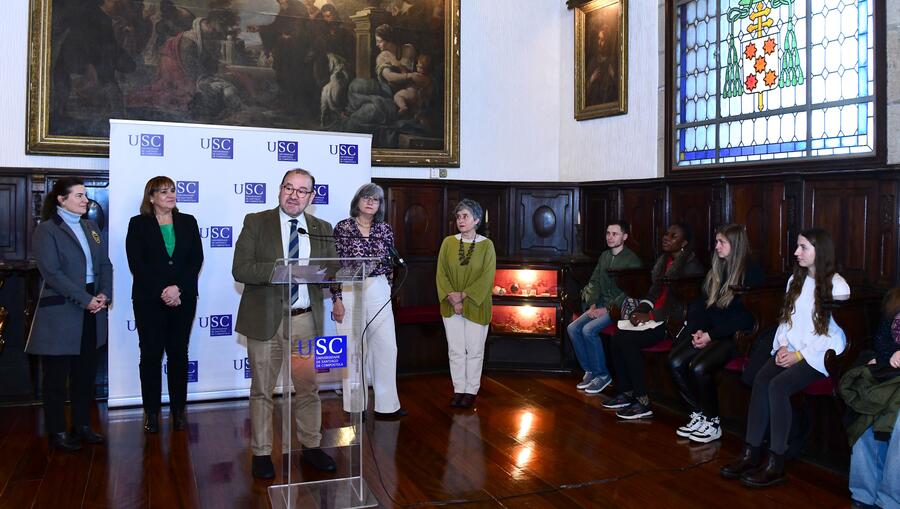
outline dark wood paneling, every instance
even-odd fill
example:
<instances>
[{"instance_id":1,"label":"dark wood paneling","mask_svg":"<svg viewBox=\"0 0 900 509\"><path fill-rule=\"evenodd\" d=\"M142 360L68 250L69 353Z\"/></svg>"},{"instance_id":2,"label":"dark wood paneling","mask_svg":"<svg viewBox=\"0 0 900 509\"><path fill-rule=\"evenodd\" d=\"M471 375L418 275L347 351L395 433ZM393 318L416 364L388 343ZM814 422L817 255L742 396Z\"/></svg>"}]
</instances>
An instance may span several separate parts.
<instances>
[{"instance_id":1,"label":"dark wood paneling","mask_svg":"<svg viewBox=\"0 0 900 509\"><path fill-rule=\"evenodd\" d=\"M766 274L776 274L783 273L785 268L784 260L789 256L791 251L785 237L780 233L786 230L786 216L784 208L784 185L778 182L754 183L742 182L729 186L729 208L728 223L745 224L749 238L752 259L757 262Z\"/></svg>"},{"instance_id":2,"label":"dark wood paneling","mask_svg":"<svg viewBox=\"0 0 900 509\"><path fill-rule=\"evenodd\" d=\"M720 186L707 186L701 187L690 185L692 186L674 186L669 188L669 224L676 222L685 222L693 229L693 247L698 257L705 266L709 266L709 256L713 246L714 228L713 217L722 218L721 207L722 203L721 190Z\"/></svg>"},{"instance_id":3,"label":"dark wood paneling","mask_svg":"<svg viewBox=\"0 0 900 509\"><path fill-rule=\"evenodd\" d=\"M621 217L631 224L631 233L627 242L628 246L637 253L646 266L651 266L659 252L659 241L662 231L660 223L662 219L661 211L663 202L660 190L656 188L622 188L620 192L622 206Z\"/></svg>"},{"instance_id":4,"label":"dark wood paneling","mask_svg":"<svg viewBox=\"0 0 900 509\"><path fill-rule=\"evenodd\" d=\"M584 253L593 256L597 256L606 249L605 234L606 227L613 221L619 220L619 193L617 189L587 189L583 191L582 204L584 210L581 216L582 238L582 249Z\"/></svg>"},{"instance_id":5,"label":"dark wood paneling","mask_svg":"<svg viewBox=\"0 0 900 509\"><path fill-rule=\"evenodd\" d=\"M515 223L513 239L516 244L514 254L530 256L564 256L572 253L574 245L574 221L576 213L575 190L571 188L549 189L527 189L516 189L515 200Z\"/></svg>"},{"instance_id":6,"label":"dark wood paneling","mask_svg":"<svg viewBox=\"0 0 900 509\"><path fill-rule=\"evenodd\" d=\"M26 198L27 194L26 177L6 176L0 176L0 217L5 218L0 223L0 259L9 260L21 260L25 258L27 249L26 242L26 234L29 217Z\"/></svg>"},{"instance_id":7,"label":"dark wood paneling","mask_svg":"<svg viewBox=\"0 0 900 509\"><path fill-rule=\"evenodd\" d=\"M834 239L836 260L839 270L843 276L853 283L870 283L879 279L879 254L880 188L879 181L874 179L856 179L852 181L813 181L807 183L807 197L804 218L806 227L819 227L828 230Z\"/></svg>"},{"instance_id":8,"label":"dark wood paneling","mask_svg":"<svg viewBox=\"0 0 900 509\"><path fill-rule=\"evenodd\" d=\"M443 205L444 190L439 187L402 185L387 187L388 215L387 220L394 229L396 245L402 254L408 256L436 256L444 234L442 225L445 214Z\"/></svg>"}]
</instances>

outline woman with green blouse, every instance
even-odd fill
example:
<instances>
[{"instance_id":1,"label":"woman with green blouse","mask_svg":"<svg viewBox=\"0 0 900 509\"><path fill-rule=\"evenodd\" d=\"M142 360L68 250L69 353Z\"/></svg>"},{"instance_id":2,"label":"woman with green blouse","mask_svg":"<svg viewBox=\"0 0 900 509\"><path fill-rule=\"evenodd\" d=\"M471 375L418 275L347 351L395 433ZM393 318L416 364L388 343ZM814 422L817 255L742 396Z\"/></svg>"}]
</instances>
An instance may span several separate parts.
<instances>
[{"instance_id":1,"label":"woman with green blouse","mask_svg":"<svg viewBox=\"0 0 900 509\"><path fill-rule=\"evenodd\" d=\"M447 339L450 369L454 392L451 407L471 408L474 404L480 385L485 342L492 315L492 290L494 282L496 255L492 242L476 231L482 220L483 210L477 202L463 198L453 211L459 233L445 238L439 252L436 277L437 291Z\"/></svg>"}]
</instances>

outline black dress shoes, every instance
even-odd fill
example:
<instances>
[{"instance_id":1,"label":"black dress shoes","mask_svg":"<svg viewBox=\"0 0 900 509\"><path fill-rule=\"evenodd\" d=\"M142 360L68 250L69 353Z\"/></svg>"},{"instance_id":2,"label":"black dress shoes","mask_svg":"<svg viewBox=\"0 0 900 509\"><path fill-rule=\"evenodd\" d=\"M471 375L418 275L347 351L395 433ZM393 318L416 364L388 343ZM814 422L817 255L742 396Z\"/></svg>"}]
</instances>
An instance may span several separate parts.
<instances>
[{"instance_id":1,"label":"black dress shoes","mask_svg":"<svg viewBox=\"0 0 900 509\"><path fill-rule=\"evenodd\" d=\"M145 433L150 433L154 434L159 432L159 414L154 412L148 412L144 414L144 419L143 426Z\"/></svg>"},{"instance_id":2,"label":"black dress shoes","mask_svg":"<svg viewBox=\"0 0 900 509\"><path fill-rule=\"evenodd\" d=\"M763 467L746 472L741 477L741 481L745 486L757 488L767 487L782 483L786 480L784 465L784 455L772 453L770 452L767 460Z\"/></svg>"},{"instance_id":3,"label":"black dress shoes","mask_svg":"<svg viewBox=\"0 0 900 509\"><path fill-rule=\"evenodd\" d=\"M463 393L454 393L454 395L451 401L450 406L456 408L462 407L461 406L461 401L463 397Z\"/></svg>"},{"instance_id":4,"label":"black dress shoes","mask_svg":"<svg viewBox=\"0 0 900 509\"><path fill-rule=\"evenodd\" d=\"M319 448L304 448L302 450L301 460L316 469L325 472L332 472L336 471L336 463L330 456Z\"/></svg>"},{"instance_id":5,"label":"black dress shoes","mask_svg":"<svg viewBox=\"0 0 900 509\"><path fill-rule=\"evenodd\" d=\"M179 410L173 410L171 413L172 426L175 431L182 431L186 429L187 425L186 413L184 409Z\"/></svg>"},{"instance_id":6,"label":"black dress shoes","mask_svg":"<svg viewBox=\"0 0 900 509\"><path fill-rule=\"evenodd\" d=\"M375 411L374 413L375 419L380 420L396 420L400 418L404 417L408 415L407 411L401 408L394 412L386 413L379 412Z\"/></svg>"},{"instance_id":7,"label":"black dress shoes","mask_svg":"<svg viewBox=\"0 0 900 509\"><path fill-rule=\"evenodd\" d=\"M723 466L720 470L720 475L727 479L735 479L739 478L744 474L758 468L761 460L761 451L759 447L753 447L746 443L739 457L732 462Z\"/></svg>"},{"instance_id":8,"label":"black dress shoes","mask_svg":"<svg viewBox=\"0 0 900 509\"><path fill-rule=\"evenodd\" d=\"M75 427L72 434L83 442L91 444L102 444L105 440L104 436L91 430L89 426L83 425Z\"/></svg>"},{"instance_id":9,"label":"black dress shoes","mask_svg":"<svg viewBox=\"0 0 900 509\"><path fill-rule=\"evenodd\" d=\"M256 456L255 454L252 458L251 471L253 476L260 479L273 479L275 476L275 470L270 455Z\"/></svg>"},{"instance_id":10,"label":"black dress shoes","mask_svg":"<svg viewBox=\"0 0 900 509\"><path fill-rule=\"evenodd\" d=\"M464 393L459 403L459 407L466 408L471 408L474 406L477 396L476 394Z\"/></svg>"},{"instance_id":11,"label":"black dress shoes","mask_svg":"<svg viewBox=\"0 0 900 509\"><path fill-rule=\"evenodd\" d=\"M73 452L81 449L81 445L78 439L65 432L51 433L48 438L49 444L52 449L68 452Z\"/></svg>"}]
</instances>

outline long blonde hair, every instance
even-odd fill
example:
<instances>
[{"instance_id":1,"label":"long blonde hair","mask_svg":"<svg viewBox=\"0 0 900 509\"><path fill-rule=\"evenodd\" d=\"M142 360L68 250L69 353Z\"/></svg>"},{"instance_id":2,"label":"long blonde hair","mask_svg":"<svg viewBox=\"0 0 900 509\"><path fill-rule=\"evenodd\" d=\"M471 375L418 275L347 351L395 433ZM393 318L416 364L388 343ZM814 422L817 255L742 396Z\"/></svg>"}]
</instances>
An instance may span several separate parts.
<instances>
[{"instance_id":1,"label":"long blonde hair","mask_svg":"<svg viewBox=\"0 0 900 509\"><path fill-rule=\"evenodd\" d=\"M737 224L730 224L718 228L716 233L726 238L730 245L730 253L724 258L720 258L717 254L713 253L711 265L704 282L704 290L707 296L706 304L707 308L715 306L721 309L727 308L733 300L734 294L731 286L743 284L749 250L749 242L745 226Z\"/></svg>"}]
</instances>

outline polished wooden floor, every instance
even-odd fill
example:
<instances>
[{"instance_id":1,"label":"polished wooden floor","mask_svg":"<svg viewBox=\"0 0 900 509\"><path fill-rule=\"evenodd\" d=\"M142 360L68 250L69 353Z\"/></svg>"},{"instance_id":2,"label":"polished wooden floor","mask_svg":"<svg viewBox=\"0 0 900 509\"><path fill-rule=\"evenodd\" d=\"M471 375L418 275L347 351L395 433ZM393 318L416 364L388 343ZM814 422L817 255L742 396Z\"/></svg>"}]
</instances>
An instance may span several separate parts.
<instances>
[{"instance_id":1,"label":"polished wooden floor","mask_svg":"<svg viewBox=\"0 0 900 509\"><path fill-rule=\"evenodd\" d=\"M590 396L574 390L575 378L528 374L493 374L485 378L475 411L458 411L448 407L450 387L447 375L416 376L399 380L401 399L410 415L398 422L367 420L365 427L372 446L362 448L367 461L364 476L383 507L407 508L446 505L462 508L726 508L796 507L837 508L850 506L846 478L800 462L789 463L790 482L772 489L752 490L718 477L718 468L738 452L739 440L731 436L713 444L699 445L677 438L673 429L683 423L681 418L660 411L652 422L622 422L599 406L603 396ZM37 436L42 423L40 407L0 408L0 508L118 508L143 507L268 508L267 482L255 481L249 473L249 415L247 401L191 404L188 432L175 433L168 430L149 438L142 433L139 409L106 411L102 405L97 419L109 442L71 454L47 451L46 439ZM342 418L340 401L333 393L323 394L324 423Z\"/></svg>"}]
</instances>

